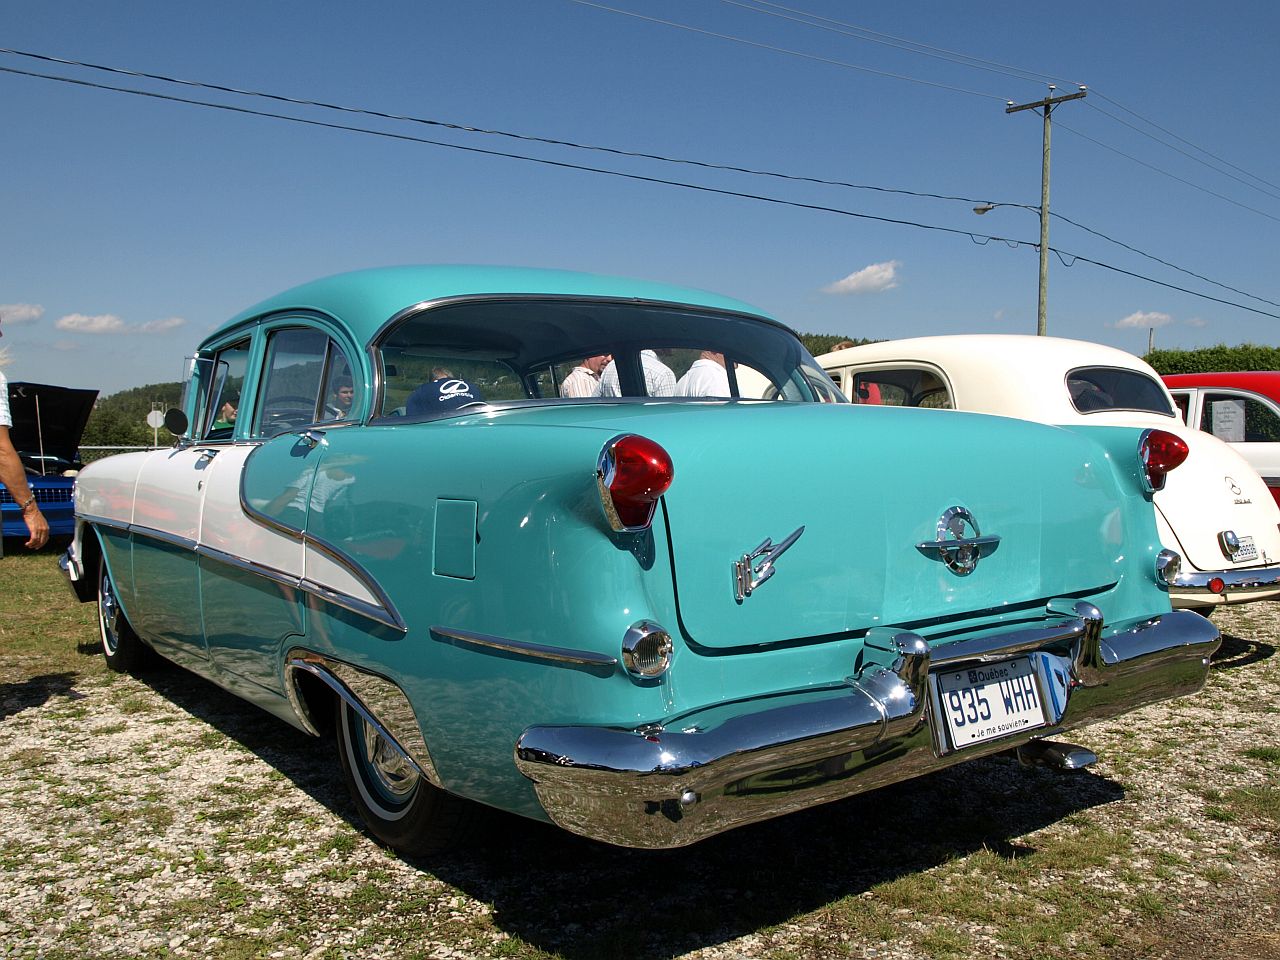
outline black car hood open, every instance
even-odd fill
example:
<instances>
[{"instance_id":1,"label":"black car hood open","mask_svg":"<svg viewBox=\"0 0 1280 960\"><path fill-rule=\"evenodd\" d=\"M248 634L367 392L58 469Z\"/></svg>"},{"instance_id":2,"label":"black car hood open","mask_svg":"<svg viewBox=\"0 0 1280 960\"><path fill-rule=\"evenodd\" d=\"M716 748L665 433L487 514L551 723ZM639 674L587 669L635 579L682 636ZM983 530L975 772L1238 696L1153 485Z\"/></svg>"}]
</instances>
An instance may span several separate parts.
<instances>
[{"instance_id":1,"label":"black car hood open","mask_svg":"<svg viewBox=\"0 0 1280 960\"><path fill-rule=\"evenodd\" d=\"M40 471L40 453L47 458L55 457L66 463L45 459L46 469L57 473L78 465L77 450L99 391L24 382L9 382L8 389L10 410L13 423L10 432L11 441L28 468Z\"/></svg>"}]
</instances>

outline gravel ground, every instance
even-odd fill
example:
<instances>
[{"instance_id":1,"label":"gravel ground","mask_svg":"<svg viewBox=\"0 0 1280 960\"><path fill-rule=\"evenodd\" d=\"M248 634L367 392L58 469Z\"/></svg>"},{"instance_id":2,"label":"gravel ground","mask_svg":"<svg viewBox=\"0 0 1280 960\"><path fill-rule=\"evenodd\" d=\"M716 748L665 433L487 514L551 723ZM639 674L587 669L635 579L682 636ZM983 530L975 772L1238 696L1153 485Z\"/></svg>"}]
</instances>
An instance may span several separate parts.
<instances>
[{"instance_id":1,"label":"gravel ground","mask_svg":"<svg viewBox=\"0 0 1280 960\"><path fill-rule=\"evenodd\" d=\"M1073 733L1102 759L1090 772L1071 775L1023 769L1007 758L990 758L787 818L739 830L682 851L648 853L603 847L543 826L492 814L481 837L459 854L409 863L376 846L362 831L340 784L330 744L310 739L175 667L144 677L49 677L0 686L0 957L231 957L685 957L709 960L749 957L1280 957L1280 605L1267 604L1215 616L1226 640L1204 692Z\"/></svg>"}]
</instances>

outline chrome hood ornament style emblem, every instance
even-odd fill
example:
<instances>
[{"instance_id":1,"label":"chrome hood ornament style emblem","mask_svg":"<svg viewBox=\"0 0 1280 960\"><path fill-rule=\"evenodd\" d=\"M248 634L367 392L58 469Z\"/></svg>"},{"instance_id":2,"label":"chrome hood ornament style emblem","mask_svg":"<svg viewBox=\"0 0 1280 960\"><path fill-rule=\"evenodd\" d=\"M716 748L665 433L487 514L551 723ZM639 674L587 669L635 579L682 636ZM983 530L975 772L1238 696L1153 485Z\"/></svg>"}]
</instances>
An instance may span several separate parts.
<instances>
[{"instance_id":1,"label":"chrome hood ornament style emblem","mask_svg":"<svg viewBox=\"0 0 1280 960\"><path fill-rule=\"evenodd\" d=\"M805 531L805 527L801 526L779 543L774 545L771 538L767 538L754 550L744 555L732 565L736 600L740 603L774 575L775 569L774 564L777 559L796 542Z\"/></svg>"},{"instance_id":2,"label":"chrome hood ornament style emblem","mask_svg":"<svg viewBox=\"0 0 1280 960\"><path fill-rule=\"evenodd\" d=\"M994 535L982 536L975 520L968 510L959 506L953 506L944 511L937 524L937 535L935 540L918 543L915 547L923 553L941 560L956 575L965 576L973 572L981 558L994 552L1002 538Z\"/></svg>"}]
</instances>

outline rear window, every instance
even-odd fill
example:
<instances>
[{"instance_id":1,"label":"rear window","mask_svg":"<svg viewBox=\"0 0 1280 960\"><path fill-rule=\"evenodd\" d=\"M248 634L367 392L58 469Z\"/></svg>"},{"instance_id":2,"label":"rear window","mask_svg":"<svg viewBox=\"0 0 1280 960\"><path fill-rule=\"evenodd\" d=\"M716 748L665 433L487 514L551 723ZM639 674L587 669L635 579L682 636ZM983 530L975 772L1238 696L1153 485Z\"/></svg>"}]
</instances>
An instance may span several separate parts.
<instances>
[{"instance_id":1,"label":"rear window","mask_svg":"<svg viewBox=\"0 0 1280 960\"><path fill-rule=\"evenodd\" d=\"M579 298L495 297L429 308L399 320L375 344L383 383L378 413L383 417L420 417L472 405L541 402L597 402L630 397L669 400L774 399L797 402L844 402L844 397L789 330L760 318L675 305Z\"/></svg>"},{"instance_id":2,"label":"rear window","mask_svg":"<svg viewBox=\"0 0 1280 960\"><path fill-rule=\"evenodd\" d=\"M1174 417L1174 412L1160 384L1150 376L1130 369L1099 367L1085 367L1068 372L1066 384L1072 403L1077 411L1084 413L1107 411L1144 411Z\"/></svg>"}]
</instances>

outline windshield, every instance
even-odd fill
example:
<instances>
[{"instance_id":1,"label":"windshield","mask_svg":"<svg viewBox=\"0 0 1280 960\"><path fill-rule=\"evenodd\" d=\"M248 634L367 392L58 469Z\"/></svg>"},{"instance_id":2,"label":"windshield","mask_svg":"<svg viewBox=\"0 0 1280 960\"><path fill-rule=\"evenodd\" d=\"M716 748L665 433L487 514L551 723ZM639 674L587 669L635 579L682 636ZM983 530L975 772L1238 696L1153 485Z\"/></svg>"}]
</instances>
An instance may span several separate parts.
<instances>
[{"instance_id":1,"label":"windshield","mask_svg":"<svg viewBox=\"0 0 1280 960\"><path fill-rule=\"evenodd\" d=\"M1142 372L1124 368L1086 367L1070 371L1067 375L1066 384L1072 402L1076 410L1082 413L1106 411L1143 411L1174 417L1174 412L1164 391L1156 380Z\"/></svg>"},{"instance_id":2,"label":"windshield","mask_svg":"<svg viewBox=\"0 0 1280 960\"><path fill-rule=\"evenodd\" d=\"M793 402L847 402L794 335L784 327L759 318L673 305L589 300L581 298L526 298L471 301L423 310L390 327L376 346L382 374L381 415L418 417L470 405L518 401L597 402L632 397L678 401L704 399L775 399Z\"/></svg>"}]
</instances>

